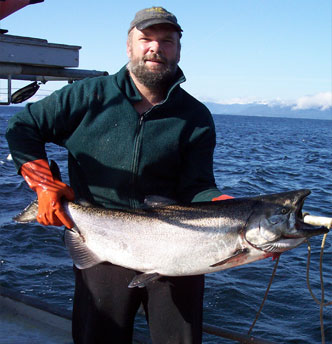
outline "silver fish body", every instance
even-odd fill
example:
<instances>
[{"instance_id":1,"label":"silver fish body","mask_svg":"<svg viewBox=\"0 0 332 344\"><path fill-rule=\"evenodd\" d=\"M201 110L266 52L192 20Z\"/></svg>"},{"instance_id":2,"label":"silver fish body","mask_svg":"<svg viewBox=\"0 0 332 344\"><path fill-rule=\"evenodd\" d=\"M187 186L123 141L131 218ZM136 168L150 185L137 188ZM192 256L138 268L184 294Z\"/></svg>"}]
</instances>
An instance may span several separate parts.
<instances>
[{"instance_id":1,"label":"silver fish body","mask_svg":"<svg viewBox=\"0 0 332 344\"><path fill-rule=\"evenodd\" d=\"M203 274L226 269L263 259L299 246L309 237L325 233L329 231L324 227L319 227L306 224L302 221L302 208L305 197L310 194L310 190L299 190L277 194L260 196L249 198L241 198L215 202L195 203L184 205L163 205L158 202L156 206L135 210L114 210L80 205L70 202L64 203L64 207L75 223L75 227L65 231L65 241L75 265L82 270L102 262L108 262L145 273L144 278L134 282L131 286L144 286L144 280L161 276L178 276ZM17 218L19 222L24 221Z\"/></svg>"}]
</instances>

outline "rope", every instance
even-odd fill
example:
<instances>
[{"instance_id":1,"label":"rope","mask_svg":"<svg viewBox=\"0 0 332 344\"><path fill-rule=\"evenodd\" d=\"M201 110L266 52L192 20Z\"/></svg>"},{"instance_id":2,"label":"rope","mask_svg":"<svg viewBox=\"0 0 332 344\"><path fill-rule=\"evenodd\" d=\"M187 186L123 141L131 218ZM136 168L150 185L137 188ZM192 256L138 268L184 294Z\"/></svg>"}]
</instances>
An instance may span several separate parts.
<instances>
[{"instance_id":1,"label":"rope","mask_svg":"<svg viewBox=\"0 0 332 344\"><path fill-rule=\"evenodd\" d=\"M280 254L276 259L276 261L271 277L267 288L262 302L254 320L248 332L248 334L249 336L256 323L258 319L263 308L265 302L267 298L268 293L271 286L276 273L277 267L279 262Z\"/></svg>"},{"instance_id":2,"label":"rope","mask_svg":"<svg viewBox=\"0 0 332 344\"><path fill-rule=\"evenodd\" d=\"M309 273L310 271L311 247L309 240L307 240L308 246L307 270L306 273L307 285L310 293L315 302L320 306L320 322L321 332L322 344L325 344L324 324L323 319L323 308L326 306L332 305L332 301L324 303L324 294L323 269L323 256L324 250L327 234L324 234L322 241L320 255L320 267L319 265L320 273L321 299L320 300L314 295L310 285ZM248 332L248 336L251 333L259 317L262 310L274 278L276 273L276 271L279 261L280 256L278 256L267 288L262 302L254 320Z\"/></svg>"},{"instance_id":3,"label":"rope","mask_svg":"<svg viewBox=\"0 0 332 344\"><path fill-rule=\"evenodd\" d=\"M320 271L320 278L321 296L321 300L318 300L318 299L313 293L310 283L309 275L310 269L311 247L309 240L307 241L308 245L308 250L307 269L306 278L307 282L307 286L310 293L315 302L320 306L320 324L321 332L322 344L325 344L324 321L323 323L323 308L326 306L332 305L332 301L324 303L324 296L325 290L324 292L323 271L322 267L323 265L323 256L324 250L327 234L324 234L322 241L320 255L320 263L319 267Z\"/></svg>"}]
</instances>

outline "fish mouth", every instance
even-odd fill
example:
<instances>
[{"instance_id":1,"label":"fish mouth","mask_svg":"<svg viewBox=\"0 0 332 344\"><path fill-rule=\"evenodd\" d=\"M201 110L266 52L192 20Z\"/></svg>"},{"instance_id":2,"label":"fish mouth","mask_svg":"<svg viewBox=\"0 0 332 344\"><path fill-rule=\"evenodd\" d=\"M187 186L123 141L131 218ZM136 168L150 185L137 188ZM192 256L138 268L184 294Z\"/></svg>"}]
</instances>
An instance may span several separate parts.
<instances>
[{"instance_id":1,"label":"fish mouth","mask_svg":"<svg viewBox=\"0 0 332 344\"><path fill-rule=\"evenodd\" d=\"M303 219L304 217L303 212L303 208L304 202L306 198L312 191L305 189L303 190L299 190L297 195L298 199L296 201L295 220L295 224L294 226L296 231L293 232L283 233L281 239L290 239L309 238L313 236L329 233L329 229L325 227L321 226L315 226L304 222Z\"/></svg>"},{"instance_id":2,"label":"fish mouth","mask_svg":"<svg viewBox=\"0 0 332 344\"><path fill-rule=\"evenodd\" d=\"M273 241L263 244L259 245L255 245L255 247L266 252L274 252L272 253L278 252L280 253L289 250L298 246L305 242L309 238L313 236L329 233L329 229L325 227L314 226L307 224L300 220L302 226L300 230L293 235L289 234L284 234L279 238Z\"/></svg>"},{"instance_id":3,"label":"fish mouth","mask_svg":"<svg viewBox=\"0 0 332 344\"><path fill-rule=\"evenodd\" d=\"M274 253L281 253L287 251L300 245L305 242L307 238L302 237L300 238L281 238L273 242L271 242L257 246L256 247L265 252Z\"/></svg>"},{"instance_id":4,"label":"fish mouth","mask_svg":"<svg viewBox=\"0 0 332 344\"><path fill-rule=\"evenodd\" d=\"M323 226L314 226L306 223L301 219L299 219L296 225L296 229L297 229L296 233L292 234L285 234L282 236L284 239L309 238L313 236L329 233L329 229Z\"/></svg>"}]
</instances>

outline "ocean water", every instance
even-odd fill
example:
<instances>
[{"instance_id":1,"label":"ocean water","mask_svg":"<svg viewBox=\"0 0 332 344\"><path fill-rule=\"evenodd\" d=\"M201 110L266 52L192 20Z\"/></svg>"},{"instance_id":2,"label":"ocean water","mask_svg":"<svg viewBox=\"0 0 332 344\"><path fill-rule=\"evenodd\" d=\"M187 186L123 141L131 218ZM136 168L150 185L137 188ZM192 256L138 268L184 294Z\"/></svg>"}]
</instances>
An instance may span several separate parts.
<instances>
[{"instance_id":1,"label":"ocean water","mask_svg":"<svg viewBox=\"0 0 332 344\"><path fill-rule=\"evenodd\" d=\"M314 215L332 217L332 121L297 119L214 115L217 134L217 144L215 154L215 173L217 184L223 192L236 197L247 196L305 188L311 189L312 193L305 202L304 210ZM8 120L14 110L7 107L0 107L0 203L0 285L27 295L36 296L49 303L70 310L72 305L73 289L72 263L63 245L61 229L51 227L44 227L37 224L20 225L13 222L11 218L24 208L35 196L17 174L12 162L7 159L9 152L4 136ZM257 337L279 343L321 343L319 306L313 300L306 286L307 245L303 245L281 255L277 272L261 314L251 334ZM247 333L254 319L267 287L274 265L271 259L261 261L236 268L207 275L204 308L204 322L232 331ZM326 301L332 301L332 234L328 233L323 258L323 275ZM317 298L321 297L319 270L319 259L321 236L310 239L312 251L310 277L312 288ZM64 181L68 181L66 171L66 155L64 150L54 145L48 145L49 157L57 161L63 173ZM332 306L324 308L324 326L326 343L332 343ZM232 341L204 334L203 343L232 343ZM138 319L137 326L140 331L146 331L145 321Z\"/></svg>"}]
</instances>

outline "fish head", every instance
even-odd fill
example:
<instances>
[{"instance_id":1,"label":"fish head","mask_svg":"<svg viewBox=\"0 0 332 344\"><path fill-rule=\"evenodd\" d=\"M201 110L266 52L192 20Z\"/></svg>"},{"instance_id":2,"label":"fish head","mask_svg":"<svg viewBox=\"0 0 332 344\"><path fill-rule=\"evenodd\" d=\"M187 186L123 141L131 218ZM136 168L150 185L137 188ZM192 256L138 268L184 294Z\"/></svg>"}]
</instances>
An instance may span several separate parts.
<instances>
[{"instance_id":1,"label":"fish head","mask_svg":"<svg viewBox=\"0 0 332 344\"><path fill-rule=\"evenodd\" d=\"M279 253L289 250L300 245L310 237L328 232L327 227L314 226L303 222L302 209L305 198L311 193L310 190L300 190L271 195L268 195L255 198L256 203L246 225L244 236L248 243L257 248L266 252Z\"/></svg>"}]
</instances>

